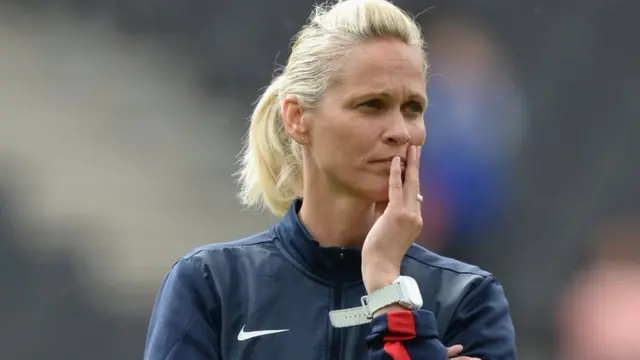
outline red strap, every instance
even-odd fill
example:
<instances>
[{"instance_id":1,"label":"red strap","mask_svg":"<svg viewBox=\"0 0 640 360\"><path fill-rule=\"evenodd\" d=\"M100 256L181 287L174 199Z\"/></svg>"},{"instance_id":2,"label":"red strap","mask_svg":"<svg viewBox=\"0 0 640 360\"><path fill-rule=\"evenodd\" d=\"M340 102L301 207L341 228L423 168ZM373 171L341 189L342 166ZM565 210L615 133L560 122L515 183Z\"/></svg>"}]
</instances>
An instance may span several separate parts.
<instances>
[{"instance_id":1,"label":"red strap","mask_svg":"<svg viewBox=\"0 0 640 360\"><path fill-rule=\"evenodd\" d=\"M410 360L410 357L402 341L410 340L416 337L414 314L410 311L394 311L386 314L388 325L388 333L383 337L384 345L384 351L391 356L392 360Z\"/></svg>"}]
</instances>

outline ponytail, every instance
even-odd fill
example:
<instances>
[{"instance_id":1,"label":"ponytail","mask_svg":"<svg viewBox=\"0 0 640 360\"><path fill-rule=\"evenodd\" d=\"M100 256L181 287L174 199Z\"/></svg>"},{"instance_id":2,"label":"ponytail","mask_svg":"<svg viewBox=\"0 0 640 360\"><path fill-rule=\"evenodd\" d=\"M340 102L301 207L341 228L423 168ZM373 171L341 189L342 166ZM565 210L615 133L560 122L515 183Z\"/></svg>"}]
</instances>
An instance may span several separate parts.
<instances>
[{"instance_id":1,"label":"ponytail","mask_svg":"<svg viewBox=\"0 0 640 360\"><path fill-rule=\"evenodd\" d=\"M285 132L281 114L281 90L284 79L280 76L275 78L261 96L251 116L250 127L244 142L241 157L241 167L238 173L241 188L239 196L241 203L248 207L268 208L275 216L283 216L287 211L294 198L301 195L302 181L300 149L291 140Z\"/></svg>"}]
</instances>

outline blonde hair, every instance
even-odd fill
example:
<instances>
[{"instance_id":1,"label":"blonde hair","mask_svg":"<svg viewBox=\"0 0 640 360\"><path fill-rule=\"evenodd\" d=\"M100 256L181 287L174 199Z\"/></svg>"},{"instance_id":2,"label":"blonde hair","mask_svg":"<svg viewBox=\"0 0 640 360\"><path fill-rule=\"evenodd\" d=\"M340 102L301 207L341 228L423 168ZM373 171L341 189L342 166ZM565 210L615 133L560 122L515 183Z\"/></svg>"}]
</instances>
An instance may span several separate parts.
<instances>
[{"instance_id":1,"label":"blonde hair","mask_svg":"<svg viewBox=\"0 0 640 360\"><path fill-rule=\"evenodd\" d=\"M386 0L343 0L331 6L324 4L316 7L308 22L295 37L290 57L281 74L274 78L261 96L252 114L240 161L241 167L238 173L241 189L239 195L240 200L245 206L262 208L266 207L277 216L283 216L294 199L302 194L302 151L300 145L290 139L285 132L281 114L281 102L286 96L295 95L303 108L310 108L317 105L326 89L335 79L337 68L337 59L355 45L377 38L388 37L395 38L411 46L419 48L424 57L424 68L425 74L427 65L424 43L420 29L410 16Z\"/></svg>"}]
</instances>

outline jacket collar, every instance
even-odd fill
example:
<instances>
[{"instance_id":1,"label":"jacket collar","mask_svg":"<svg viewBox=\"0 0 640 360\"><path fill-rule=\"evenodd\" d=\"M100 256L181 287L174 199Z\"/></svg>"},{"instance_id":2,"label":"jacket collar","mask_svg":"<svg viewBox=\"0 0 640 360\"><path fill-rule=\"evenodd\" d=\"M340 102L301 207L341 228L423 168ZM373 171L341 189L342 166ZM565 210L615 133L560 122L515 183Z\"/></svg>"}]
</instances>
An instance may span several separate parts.
<instances>
[{"instance_id":1,"label":"jacket collar","mask_svg":"<svg viewBox=\"0 0 640 360\"><path fill-rule=\"evenodd\" d=\"M302 199L295 199L287 213L274 227L278 238L286 251L309 272L331 282L341 282L361 280L361 249L338 247L323 247L314 239L301 222L297 214L302 204Z\"/></svg>"}]
</instances>

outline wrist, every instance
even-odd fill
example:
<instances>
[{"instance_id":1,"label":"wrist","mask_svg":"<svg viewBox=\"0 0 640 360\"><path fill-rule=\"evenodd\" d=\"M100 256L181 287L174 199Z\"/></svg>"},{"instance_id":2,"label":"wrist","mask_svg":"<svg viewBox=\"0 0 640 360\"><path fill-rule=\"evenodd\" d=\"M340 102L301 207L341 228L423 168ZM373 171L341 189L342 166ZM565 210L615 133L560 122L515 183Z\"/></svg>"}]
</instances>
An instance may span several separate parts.
<instances>
[{"instance_id":1,"label":"wrist","mask_svg":"<svg viewBox=\"0 0 640 360\"><path fill-rule=\"evenodd\" d=\"M373 317L376 317L384 315L388 313L400 311L409 311L408 309L398 304L392 304L390 305L382 308L377 311L373 314Z\"/></svg>"},{"instance_id":2,"label":"wrist","mask_svg":"<svg viewBox=\"0 0 640 360\"><path fill-rule=\"evenodd\" d=\"M423 305L423 301L420 288L415 279L409 276L399 276L389 285L382 289L373 292L367 296L363 297L362 303L370 317L376 317L391 312L419 310Z\"/></svg>"},{"instance_id":3,"label":"wrist","mask_svg":"<svg viewBox=\"0 0 640 360\"><path fill-rule=\"evenodd\" d=\"M376 291L392 284L400 275L399 268L387 268L380 266L363 266L362 271L363 276L363 280L366 290L369 295Z\"/></svg>"}]
</instances>

